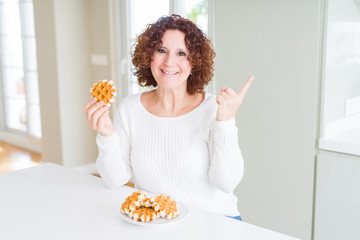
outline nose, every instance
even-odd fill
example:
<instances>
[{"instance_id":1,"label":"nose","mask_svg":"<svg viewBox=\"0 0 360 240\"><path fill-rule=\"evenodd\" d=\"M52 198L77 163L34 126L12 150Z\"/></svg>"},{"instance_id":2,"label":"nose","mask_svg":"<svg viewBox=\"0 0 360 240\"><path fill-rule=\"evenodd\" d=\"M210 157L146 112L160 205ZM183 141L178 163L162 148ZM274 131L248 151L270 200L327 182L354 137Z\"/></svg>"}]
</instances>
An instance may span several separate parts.
<instances>
[{"instance_id":1,"label":"nose","mask_svg":"<svg viewBox=\"0 0 360 240\"><path fill-rule=\"evenodd\" d=\"M176 63L176 58L175 54L168 53L166 56L164 63L166 66L170 67L175 65Z\"/></svg>"}]
</instances>

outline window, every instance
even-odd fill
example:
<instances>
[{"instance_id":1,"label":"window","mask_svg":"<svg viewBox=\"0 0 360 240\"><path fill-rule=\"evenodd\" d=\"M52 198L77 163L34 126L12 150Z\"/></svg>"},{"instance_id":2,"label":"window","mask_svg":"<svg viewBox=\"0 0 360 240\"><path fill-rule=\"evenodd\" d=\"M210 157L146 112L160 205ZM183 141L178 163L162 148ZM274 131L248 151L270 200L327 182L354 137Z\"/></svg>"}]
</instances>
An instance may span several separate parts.
<instances>
[{"instance_id":1,"label":"window","mask_svg":"<svg viewBox=\"0 0 360 240\"><path fill-rule=\"evenodd\" d=\"M325 37L326 44L324 58L323 98L321 132L321 137L319 143L319 148L321 149L351 154L360 155L360 56L360 26L359 3L356 3L352 0L328 0L328 13L327 13Z\"/></svg>"},{"instance_id":2,"label":"window","mask_svg":"<svg viewBox=\"0 0 360 240\"><path fill-rule=\"evenodd\" d=\"M178 14L193 21L207 34L208 32L208 0L156 0L152 1L144 0L127 0L125 9L127 9L126 13L127 15L126 22L127 20L127 26L123 28L120 35L127 36L126 42L126 46L122 49L126 48L128 50L127 55L123 54L122 59L122 66L129 62L127 69L128 89L128 94L138 93L137 92L149 90L149 88L142 88L138 85L136 77L132 73L131 68L134 68L131 64L131 55L130 57L131 48L137 36L145 29L147 24L154 22L160 17L174 13ZM121 68L125 71L125 66Z\"/></svg>"},{"instance_id":3,"label":"window","mask_svg":"<svg viewBox=\"0 0 360 240\"><path fill-rule=\"evenodd\" d=\"M36 138L41 138L41 127L38 84L37 62L36 49L36 42L34 24L33 4L32 0L0 0L0 86L1 91L0 95L3 105L1 115L4 116L0 120L4 122L4 127L6 131Z\"/></svg>"}]
</instances>

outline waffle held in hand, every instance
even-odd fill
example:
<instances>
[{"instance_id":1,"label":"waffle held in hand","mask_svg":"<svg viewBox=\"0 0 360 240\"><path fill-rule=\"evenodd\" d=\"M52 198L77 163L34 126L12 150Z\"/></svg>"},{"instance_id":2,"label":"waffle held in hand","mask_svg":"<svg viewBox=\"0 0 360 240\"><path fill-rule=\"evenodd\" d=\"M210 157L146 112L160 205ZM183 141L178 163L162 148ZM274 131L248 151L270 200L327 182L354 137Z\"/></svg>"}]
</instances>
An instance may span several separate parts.
<instances>
[{"instance_id":1,"label":"waffle held in hand","mask_svg":"<svg viewBox=\"0 0 360 240\"><path fill-rule=\"evenodd\" d=\"M93 97L97 97L97 101L103 101L106 105L111 103L114 102L114 98L117 94L116 91L116 87L115 87L113 82L111 81L103 80L99 80L99 82L93 84L93 88L90 89L90 91L93 99Z\"/></svg>"}]
</instances>

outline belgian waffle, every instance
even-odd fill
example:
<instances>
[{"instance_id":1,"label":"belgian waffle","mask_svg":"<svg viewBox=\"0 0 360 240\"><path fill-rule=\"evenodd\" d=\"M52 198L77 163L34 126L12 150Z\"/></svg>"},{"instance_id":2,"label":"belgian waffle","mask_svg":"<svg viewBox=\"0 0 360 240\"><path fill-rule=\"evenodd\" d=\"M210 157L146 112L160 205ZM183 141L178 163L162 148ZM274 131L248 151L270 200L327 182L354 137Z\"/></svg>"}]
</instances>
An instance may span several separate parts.
<instances>
[{"instance_id":1,"label":"belgian waffle","mask_svg":"<svg viewBox=\"0 0 360 240\"><path fill-rule=\"evenodd\" d=\"M153 207L153 205L150 198L145 198L144 200L140 202L140 207Z\"/></svg>"},{"instance_id":2,"label":"belgian waffle","mask_svg":"<svg viewBox=\"0 0 360 240\"><path fill-rule=\"evenodd\" d=\"M160 217L160 213L152 208L150 207L140 207L133 211L128 214L130 218L134 219L135 221L139 221L146 222L155 220L159 218Z\"/></svg>"},{"instance_id":3,"label":"belgian waffle","mask_svg":"<svg viewBox=\"0 0 360 240\"><path fill-rule=\"evenodd\" d=\"M163 217L167 216L168 219L170 219L174 218L180 214L176 202L170 199L170 196L165 197L162 193L161 195L156 196L151 198L151 202L152 202L154 210L159 211L161 217Z\"/></svg>"},{"instance_id":4,"label":"belgian waffle","mask_svg":"<svg viewBox=\"0 0 360 240\"><path fill-rule=\"evenodd\" d=\"M136 191L131 195L127 197L125 201L121 206L121 212L127 214L128 214L133 211L134 211L139 208L141 203L145 198L145 193L142 191Z\"/></svg>"},{"instance_id":5,"label":"belgian waffle","mask_svg":"<svg viewBox=\"0 0 360 240\"><path fill-rule=\"evenodd\" d=\"M169 196L164 196L163 194L155 196L151 198L147 198L145 192L141 191L135 191L132 195L128 196L124 202L121 206L121 212L127 214L128 216L136 221L146 222L155 220L161 217L167 217L168 220L174 218L180 214L178 207L175 201L171 200Z\"/></svg>"},{"instance_id":6,"label":"belgian waffle","mask_svg":"<svg viewBox=\"0 0 360 240\"><path fill-rule=\"evenodd\" d=\"M116 91L116 87L115 87L113 82L111 81L103 80L99 80L99 82L93 84L93 88L90 89L90 91L93 99L93 97L97 97L97 101L102 101L106 104L109 104L109 106L111 101L111 104L114 100L114 98L117 94Z\"/></svg>"}]
</instances>

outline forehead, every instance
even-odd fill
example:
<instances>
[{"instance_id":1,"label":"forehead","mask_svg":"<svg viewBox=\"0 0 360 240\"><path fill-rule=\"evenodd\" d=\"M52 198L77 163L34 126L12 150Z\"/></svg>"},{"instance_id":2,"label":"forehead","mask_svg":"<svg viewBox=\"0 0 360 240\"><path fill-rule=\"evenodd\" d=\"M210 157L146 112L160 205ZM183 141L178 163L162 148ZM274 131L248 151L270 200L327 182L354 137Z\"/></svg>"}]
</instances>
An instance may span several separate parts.
<instances>
[{"instance_id":1,"label":"forehead","mask_svg":"<svg viewBox=\"0 0 360 240\"><path fill-rule=\"evenodd\" d=\"M185 34L182 32L178 30L167 30L164 34L162 38L163 46L168 47L185 48L186 50L185 41Z\"/></svg>"}]
</instances>

